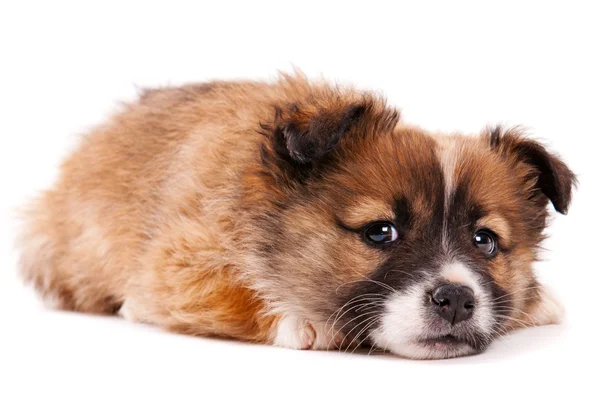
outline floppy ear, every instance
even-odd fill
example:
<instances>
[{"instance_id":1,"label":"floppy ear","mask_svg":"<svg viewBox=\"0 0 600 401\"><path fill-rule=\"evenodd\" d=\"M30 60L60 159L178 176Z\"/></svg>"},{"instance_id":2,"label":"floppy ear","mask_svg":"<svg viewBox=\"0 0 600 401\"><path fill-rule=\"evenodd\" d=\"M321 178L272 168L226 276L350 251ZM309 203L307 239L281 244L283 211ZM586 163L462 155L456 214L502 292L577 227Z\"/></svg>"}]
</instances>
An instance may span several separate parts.
<instances>
[{"instance_id":1,"label":"floppy ear","mask_svg":"<svg viewBox=\"0 0 600 401\"><path fill-rule=\"evenodd\" d=\"M559 157L548 152L540 143L524 137L515 129L510 129L505 132L499 127L490 130L489 136L490 146L495 150L519 163L524 163L532 168L526 178L533 178L535 182L534 188L552 202L555 210L562 214L566 214L571 200L572 187L578 183L574 174ZM536 198L536 192L531 196Z\"/></svg>"},{"instance_id":2,"label":"floppy ear","mask_svg":"<svg viewBox=\"0 0 600 401\"><path fill-rule=\"evenodd\" d=\"M283 108L278 106L275 110L275 117L272 124L261 124L262 134L268 138L261 150L261 163L272 173L279 176L281 172L289 179L303 181L313 171L330 160L331 153L338 147L341 141L351 135L355 139L363 138L370 133L391 130L399 119L397 111L386 108L383 102L366 97L351 101L340 99L293 104Z\"/></svg>"},{"instance_id":3,"label":"floppy ear","mask_svg":"<svg viewBox=\"0 0 600 401\"><path fill-rule=\"evenodd\" d=\"M276 114L276 121L274 133L275 148L281 157L288 157L295 162L303 165L317 162L333 149L340 141L357 123L365 113L367 106L363 104L352 104L341 107L335 107L331 109L311 110L301 110L297 105L293 104L285 117L280 110Z\"/></svg>"}]
</instances>

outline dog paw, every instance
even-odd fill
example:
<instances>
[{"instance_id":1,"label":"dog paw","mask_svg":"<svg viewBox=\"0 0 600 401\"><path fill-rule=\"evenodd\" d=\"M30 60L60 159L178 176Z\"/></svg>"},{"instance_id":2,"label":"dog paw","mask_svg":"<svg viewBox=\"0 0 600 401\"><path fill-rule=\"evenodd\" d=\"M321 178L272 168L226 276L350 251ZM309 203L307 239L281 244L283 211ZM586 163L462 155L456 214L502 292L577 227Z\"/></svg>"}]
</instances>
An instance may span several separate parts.
<instances>
[{"instance_id":1,"label":"dog paw","mask_svg":"<svg viewBox=\"0 0 600 401\"><path fill-rule=\"evenodd\" d=\"M544 286L539 290L539 296L540 298L530 314L531 319L534 325L559 324L564 320L565 310L561 302L553 291L546 286Z\"/></svg>"},{"instance_id":2,"label":"dog paw","mask_svg":"<svg viewBox=\"0 0 600 401\"><path fill-rule=\"evenodd\" d=\"M281 347L294 349L307 350L311 349L316 350L336 349L340 347L342 342L343 337L339 334L333 337L331 332L326 329L324 324L313 324L306 320L295 316L288 316L283 317L279 320L274 338L273 344Z\"/></svg>"},{"instance_id":3,"label":"dog paw","mask_svg":"<svg viewBox=\"0 0 600 401\"><path fill-rule=\"evenodd\" d=\"M292 316L284 316L279 320L276 331L273 343L274 345L286 348L306 350L312 348L316 338L317 334L312 326L306 320Z\"/></svg>"},{"instance_id":4,"label":"dog paw","mask_svg":"<svg viewBox=\"0 0 600 401\"><path fill-rule=\"evenodd\" d=\"M134 322L141 323L145 323L148 321L142 317L142 310L140 307L133 299L129 298L130 299L125 300L120 308L117 313L117 315L129 321Z\"/></svg>"}]
</instances>

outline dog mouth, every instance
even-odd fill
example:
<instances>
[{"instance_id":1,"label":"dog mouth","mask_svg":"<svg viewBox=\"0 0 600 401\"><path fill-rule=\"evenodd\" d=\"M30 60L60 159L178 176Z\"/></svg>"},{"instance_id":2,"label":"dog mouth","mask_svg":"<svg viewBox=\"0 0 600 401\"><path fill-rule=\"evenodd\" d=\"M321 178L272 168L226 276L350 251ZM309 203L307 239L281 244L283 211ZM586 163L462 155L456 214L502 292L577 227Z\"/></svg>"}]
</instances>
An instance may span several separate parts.
<instances>
[{"instance_id":1,"label":"dog mouth","mask_svg":"<svg viewBox=\"0 0 600 401\"><path fill-rule=\"evenodd\" d=\"M440 336L434 337L430 337L418 341L418 344L424 346L428 348L446 350L451 349L455 349L471 345L467 340L463 339L451 334Z\"/></svg>"}]
</instances>

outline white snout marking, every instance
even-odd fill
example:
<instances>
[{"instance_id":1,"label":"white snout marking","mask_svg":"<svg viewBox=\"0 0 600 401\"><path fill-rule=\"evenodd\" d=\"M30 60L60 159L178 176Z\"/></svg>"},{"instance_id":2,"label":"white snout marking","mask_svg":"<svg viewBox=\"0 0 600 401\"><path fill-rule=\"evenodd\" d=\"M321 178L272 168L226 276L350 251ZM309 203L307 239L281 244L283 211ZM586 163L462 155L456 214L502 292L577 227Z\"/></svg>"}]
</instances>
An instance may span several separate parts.
<instances>
[{"instance_id":1,"label":"white snout marking","mask_svg":"<svg viewBox=\"0 0 600 401\"><path fill-rule=\"evenodd\" d=\"M445 281L470 287L474 292L477 302L473 317L467 324L479 332L490 335L494 320L492 315L490 297L483 289L479 275L471 270L467 265L456 261L452 261L442 267L440 274L428 278L422 282L412 286L401 292L396 292L390 295L386 301L380 324L370 335L376 345L399 355L417 359L444 358L470 354L475 351L466 344L454 349L437 349L423 345L418 341L433 336L446 334L446 330L434 328L429 311L429 306L425 300L426 295L440 279Z\"/></svg>"},{"instance_id":2,"label":"white snout marking","mask_svg":"<svg viewBox=\"0 0 600 401\"><path fill-rule=\"evenodd\" d=\"M477 275L475 273L462 263L458 262L452 262L444 266L441 271L441 278L451 283L467 286L473 290L477 297L482 291Z\"/></svg>"},{"instance_id":3,"label":"white snout marking","mask_svg":"<svg viewBox=\"0 0 600 401\"><path fill-rule=\"evenodd\" d=\"M402 356L414 359L434 359L468 355L475 351L467 344L451 350L439 349L425 346L418 341L433 335L440 334L429 329L426 314L426 306L423 301L428 283L416 284L401 293L395 293L387 300L381 322L378 328L371 333L371 337L376 345L381 348Z\"/></svg>"},{"instance_id":4,"label":"white snout marking","mask_svg":"<svg viewBox=\"0 0 600 401\"><path fill-rule=\"evenodd\" d=\"M391 294L386 303L380 326L370 334L375 344L379 347L390 351L398 355L416 359L427 359L434 353L414 341L426 335L423 299L425 292L425 287L421 284L417 284L400 293Z\"/></svg>"},{"instance_id":5,"label":"white snout marking","mask_svg":"<svg viewBox=\"0 0 600 401\"><path fill-rule=\"evenodd\" d=\"M493 318L491 310L491 301L489 297L483 289L480 280L481 276L474 272L464 263L453 261L443 266L440 274L443 279L455 284L467 286L473 290L476 301L476 307L473 319L481 330L486 331L492 327L493 323Z\"/></svg>"}]
</instances>

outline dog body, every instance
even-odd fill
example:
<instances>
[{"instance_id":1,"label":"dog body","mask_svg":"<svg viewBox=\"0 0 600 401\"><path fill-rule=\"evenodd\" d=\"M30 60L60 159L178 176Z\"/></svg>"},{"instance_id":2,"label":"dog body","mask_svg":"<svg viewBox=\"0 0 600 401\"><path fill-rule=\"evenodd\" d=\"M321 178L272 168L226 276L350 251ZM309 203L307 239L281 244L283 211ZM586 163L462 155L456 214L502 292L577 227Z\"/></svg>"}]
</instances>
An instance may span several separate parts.
<instances>
[{"instance_id":1,"label":"dog body","mask_svg":"<svg viewBox=\"0 0 600 401\"><path fill-rule=\"evenodd\" d=\"M531 268L546 225L548 199L563 214L567 210L575 177L558 158L514 130L490 129L477 136L432 134L400 122L396 111L375 95L308 81L300 76L285 76L275 83L217 82L148 91L112 119L85 136L78 150L63 164L59 183L27 207L21 240L21 272L54 307L93 313L117 313L131 320L151 323L180 333L221 336L300 349L355 348L366 344L413 358L437 358L458 356L483 351L496 336L516 326L557 322L561 308L537 282Z\"/></svg>"}]
</instances>

